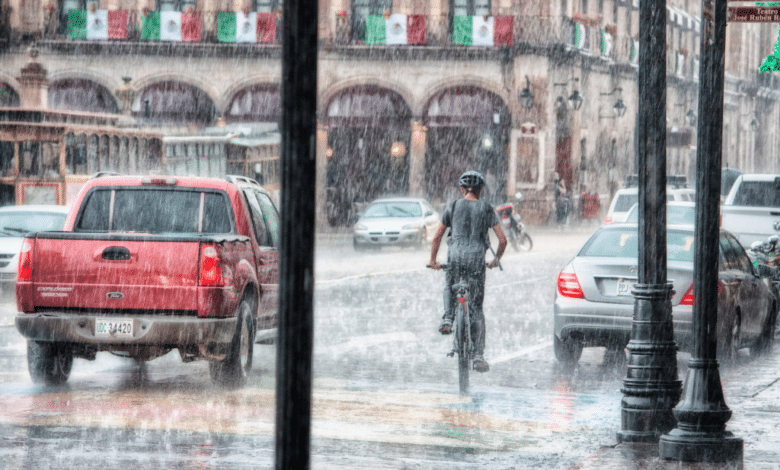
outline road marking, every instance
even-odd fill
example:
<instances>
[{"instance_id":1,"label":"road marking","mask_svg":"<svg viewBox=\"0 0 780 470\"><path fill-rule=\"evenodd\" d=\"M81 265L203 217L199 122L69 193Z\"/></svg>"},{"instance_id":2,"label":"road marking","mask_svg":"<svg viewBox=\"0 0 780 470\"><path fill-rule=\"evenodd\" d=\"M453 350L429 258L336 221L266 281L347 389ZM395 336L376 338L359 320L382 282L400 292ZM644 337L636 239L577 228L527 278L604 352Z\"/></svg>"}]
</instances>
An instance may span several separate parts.
<instances>
[{"instance_id":1,"label":"road marking","mask_svg":"<svg viewBox=\"0 0 780 470\"><path fill-rule=\"evenodd\" d=\"M495 364L505 362L516 358L525 355L550 347L552 345L552 341L546 341L536 345L528 347L512 353L496 358L490 361L491 363Z\"/></svg>"}]
</instances>

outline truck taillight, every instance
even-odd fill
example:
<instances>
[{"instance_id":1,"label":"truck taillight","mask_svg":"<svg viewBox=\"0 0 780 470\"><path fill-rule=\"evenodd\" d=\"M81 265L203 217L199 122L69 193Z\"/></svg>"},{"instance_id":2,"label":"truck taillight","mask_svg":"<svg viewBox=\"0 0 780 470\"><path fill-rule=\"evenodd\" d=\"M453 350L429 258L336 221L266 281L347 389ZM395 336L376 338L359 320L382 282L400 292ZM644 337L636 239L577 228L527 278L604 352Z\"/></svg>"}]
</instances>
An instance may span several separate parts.
<instances>
[{"instance_id":1,"label":"truck taillight","mask_svg":"<svg viewBox=\"0 0 780 470\"><path fill-rule=\"evenodd\" d=\"M32 281L32 243L26 239L22 243L21 251L20 251L18 268L17 273L17 281Z\"/></svg>"},{"instance_id":2,"label":"truck taillight","mask_svg":"<svg viewBox=\"0 0 780 470\"><path fill-rule=\"evenodd\" d=\"M216 286L224 284L222 274L220 260L216 249L212 246L207 245L202 247L200 270L200 285L205 286Z\"/></svg>"}]
</instances>

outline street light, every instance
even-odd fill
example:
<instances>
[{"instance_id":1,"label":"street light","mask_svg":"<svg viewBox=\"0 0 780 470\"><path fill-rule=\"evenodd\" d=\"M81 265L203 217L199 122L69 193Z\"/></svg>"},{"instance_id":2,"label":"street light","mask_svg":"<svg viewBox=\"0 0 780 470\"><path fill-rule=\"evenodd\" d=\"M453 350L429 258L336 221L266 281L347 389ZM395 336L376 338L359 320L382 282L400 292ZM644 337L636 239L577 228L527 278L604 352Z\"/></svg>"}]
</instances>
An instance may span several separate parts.
<instances>
[{"instance_id":1,"label":"street light","mask_svg":"<svg viewBox=\"0 0 780 470\"><path fill-rule=\"evenodd\" d=\"M519 97L520 104L527 109L533 107L534 96L530 89L530 81L527 75L525 76L526 82L526 87L520 92Z\"/></svg>"},{"instance_id":2,"label":"street light","mask_svg":"<svg viewBox=\"0 0 780 470\"><path fill-rule=\"evenodd\" d=\"M600 93L600 95L605 96L610 96L617 92L618 92L618 97L615 103L612 108L613 110L614 116L599 116L600 119L617 118L621 117L626 113L627 108L622 99L622 87L617 87L608 93Z\"/></svg>"},{"instance_id":3,"label":"street light","mask_svg":"<svg viewBox=\"0 0 780 470\"><path fill-rule=\"evenodd\" d=\"M583 103L583 99L576 88L573 93L569 96L568 100L569 106L572 110L579 110ZM554 83L553 86L566 86L573 81L578 82L580 78L576 77L571 79L570 79L563 83ZM564 100L559 98L561 102Z\"/></svg>"}]
</instances>

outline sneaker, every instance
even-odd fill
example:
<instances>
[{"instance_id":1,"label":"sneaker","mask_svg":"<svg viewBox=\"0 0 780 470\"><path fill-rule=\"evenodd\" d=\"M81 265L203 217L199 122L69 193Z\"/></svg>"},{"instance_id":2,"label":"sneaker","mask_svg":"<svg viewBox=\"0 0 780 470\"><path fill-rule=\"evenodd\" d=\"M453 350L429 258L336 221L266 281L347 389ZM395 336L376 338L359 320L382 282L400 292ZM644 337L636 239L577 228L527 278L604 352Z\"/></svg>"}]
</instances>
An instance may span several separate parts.
<instances>
[{"instance_id":1,"label":"sneaker","mask_svg":"<svg viewBox=\"0 0 780 470\"><path fill-rule=\"evenodd\" d=\"M439 328L439 332L443 335L448 335L452 333L452 324L453 324L452 320L448 318L444 318L441 323Z\"/></svg>"},{"instance_id":2,"label":"sneaker","mask_svg":"<svg viewBox=\"0 0 780 470\"><path fill-rule=\"evenodd\" d=\"M489 371L489 365L484 359L482 355L475 355L472 364L473 369L477 372L484 373Z\"/></svg>"}]
</instances>

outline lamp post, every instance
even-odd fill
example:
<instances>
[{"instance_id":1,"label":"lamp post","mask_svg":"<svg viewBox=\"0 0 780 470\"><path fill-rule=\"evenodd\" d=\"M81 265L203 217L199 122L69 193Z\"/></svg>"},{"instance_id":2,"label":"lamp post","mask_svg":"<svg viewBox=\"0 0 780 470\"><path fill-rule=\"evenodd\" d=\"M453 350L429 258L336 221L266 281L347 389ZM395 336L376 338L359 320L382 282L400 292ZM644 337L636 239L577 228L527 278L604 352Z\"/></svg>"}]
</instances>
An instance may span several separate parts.
<instances>
[{"instance_id":1,"label":"lamp post","mask_svg":"<svg viewBox=\"0 0 780 470\"><path fill-rule=\"evenodd\" d=\"M639 19L639 53L637 135L638 144L637 157L639 225L638 280L632 290L635 300L633 321L628 350L626 377L623 382L621 408L621 429L616 435L621 442L657 442L661 435L674 427L675 421L672 410L681 395L681 384L677 376L677 346L674 340L671 307L672 285L667 280L666 219L666 108L666 14L666 0L644 0L640 2ZM613 108L616 115L625 112L625 106L620 97ZM617 88L607 95L621 90Z\"/></svg>"},{"instance_id":2,"label":"lamp post","mask_svg":"<svg viewBox=\"0 0 780 470\"><path fill-rule=\"evenodd\" d=\"M532 108L534 100L534 96L530 89L530 81L527 75L525 76L526 82L526 86L520 93L518 97L521 106L527 109Z\"/></svg>"},{"instance_id":3,"label":"lamp post","mask_svg":"<svg viewBox=\"0 0 780 470\"><path fill-rule=\"evenodd\" d=\"M583 99L576 88L567 100L569 107L573 110L578 110L582 107ZM560 86L565 87L571 82L578 82L580 78L576 77L566 81L562 83L554 83L553 86ZM562 101L561 97L558 98Z\"/></svg>"}]
</instances>

